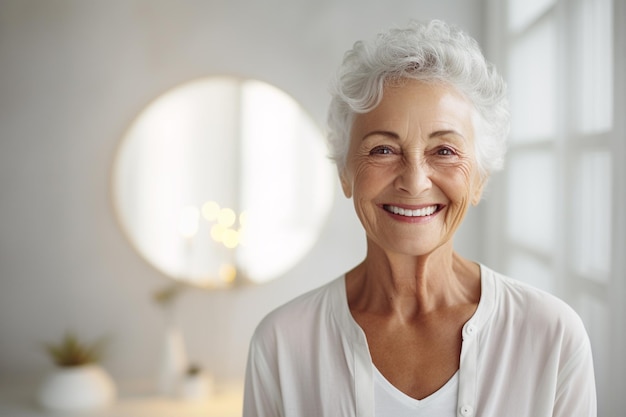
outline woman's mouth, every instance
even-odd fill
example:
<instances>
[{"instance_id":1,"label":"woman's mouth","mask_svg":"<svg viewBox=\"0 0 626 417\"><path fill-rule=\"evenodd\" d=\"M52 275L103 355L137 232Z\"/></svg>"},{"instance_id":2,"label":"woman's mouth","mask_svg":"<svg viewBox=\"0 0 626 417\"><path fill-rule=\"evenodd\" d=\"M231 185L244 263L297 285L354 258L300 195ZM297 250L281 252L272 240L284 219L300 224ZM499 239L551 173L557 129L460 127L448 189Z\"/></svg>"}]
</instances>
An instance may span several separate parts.
<instances>
[{"instance_id":1,"label":"woman's mouth","mask_svg":"<svg viewBox=\"0 0 626 417\"><path fill-rule=\"evenodd\" d=\"M383 205L383 209L391 213L402 216L411 217L424 217L429 216L438 211L439 205L433 205L425 207L418 209L411 209L390 205Z\"/></svg>"}]
</instances>

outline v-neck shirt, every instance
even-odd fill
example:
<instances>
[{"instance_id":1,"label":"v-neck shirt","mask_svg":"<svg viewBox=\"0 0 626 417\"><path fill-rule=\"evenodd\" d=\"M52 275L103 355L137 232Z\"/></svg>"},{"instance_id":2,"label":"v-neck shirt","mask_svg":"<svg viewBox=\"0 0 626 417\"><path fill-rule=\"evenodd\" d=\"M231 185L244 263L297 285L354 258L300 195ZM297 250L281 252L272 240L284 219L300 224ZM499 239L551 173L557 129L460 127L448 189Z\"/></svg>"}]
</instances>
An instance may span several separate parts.
<instances>
[{"instance_id":1,"label":"v-neck shirt","mask_svg":"<svg viewBox=\"0 0 626 417\"><path fill-rule=\"evenodd\" d=\"M420 400L415 399L402 392L387 380L378 369L374 365L374 393L375 417L456 417L456 406L459 380L458 371L438 390L430 395Z\"/></svg>"},{"instance_id":2,"label":"v-neck shirt","mask_svg":"<svg viewBox=\"0 0 626 417\"><path fill-rule=\"evenodd\" d=\"M455 406L457 417L596 417L596 395L590 343L583 324L578 315L565 303L552 295L497 273L481 264L481 297L475 312L462 328L462 342L458 375L458 393ZM291 301L267 315L257 327L250 344L244 395L244 417L352 417L375 417L375 374L365 334L353 318L348 305L344 275Z\"/></svg>"}]
</instances>

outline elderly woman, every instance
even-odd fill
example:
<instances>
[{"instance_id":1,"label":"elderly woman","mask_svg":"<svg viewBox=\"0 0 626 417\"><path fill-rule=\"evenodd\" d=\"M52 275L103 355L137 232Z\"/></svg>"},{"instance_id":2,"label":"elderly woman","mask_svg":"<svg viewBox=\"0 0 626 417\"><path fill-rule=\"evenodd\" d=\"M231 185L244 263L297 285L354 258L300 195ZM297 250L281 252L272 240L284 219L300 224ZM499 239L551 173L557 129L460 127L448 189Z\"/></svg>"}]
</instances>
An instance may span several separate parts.
<instances>
[{"instance_id":1,"label":"elderly woman","mask_svg":"<svg viewBox=\"0 0 626 417\"><path fill-rule=\"evenodd\" d=\"M329 142L345 195L353 199L355 210L366 232L367 252L364 261L346 274L270 313L259 325L251 342L245 387L244 416L378 417L389 416L571 417L596 415L594 375L589 340L579 317L561 300L457 255L453 248L453 238L469 206L479 202L490 173L501 168L509 124L504 82L483 57L475 41L462 32L437 20L425 25L415 23L380 35L371 43L357 42L345 57L335 82L329 114Z\"/></svg>"}]
</instances>

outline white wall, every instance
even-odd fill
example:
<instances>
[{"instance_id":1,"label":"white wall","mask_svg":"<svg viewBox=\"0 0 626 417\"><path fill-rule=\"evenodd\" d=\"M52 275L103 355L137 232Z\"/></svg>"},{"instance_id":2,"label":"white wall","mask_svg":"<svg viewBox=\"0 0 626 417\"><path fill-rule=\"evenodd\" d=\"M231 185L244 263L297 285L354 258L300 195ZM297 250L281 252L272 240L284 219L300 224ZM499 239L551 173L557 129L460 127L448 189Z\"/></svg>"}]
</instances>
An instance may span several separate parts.
<instances>
[{"instance_id":1,"label":"white wall","mask_svg":"<svg viewBox=\"0 0 626 417\"><path fill-rule=\"evenodd\" d=\"M155 374L163 334L161 313L151 300L151 294L169 281L144 262L128 243L115 220L109 192L110 170L117 145L129 124L149 101L170 88L194 78L214 74L232 73L268 81L293 95L322 126L328 100L326 83L345 50L357 39L367 37L392 24L404 24L410 16L421 19L440 18L461 26L481 40L483 17L482 0L342 0L247 0L171 1L144 0L88 1L44 1L0 0L0 377L34 376L51 366L39 346L44 341L55 340L68 328L91 339L105 334L112 338L104 364L119 381L148 378ZM297 294L330 280L360 260L364 250L363 235L350 205L337 191L337 204L314 251L292 271L269 285L226 292L189 291L180 300L177 316L186 336L190 356L210 369L220 379L242 378L248 341L255 326L266 312ZM461 253L480 258L479 215L471 214L457 243Z\"/></svg>"}]
</instances>

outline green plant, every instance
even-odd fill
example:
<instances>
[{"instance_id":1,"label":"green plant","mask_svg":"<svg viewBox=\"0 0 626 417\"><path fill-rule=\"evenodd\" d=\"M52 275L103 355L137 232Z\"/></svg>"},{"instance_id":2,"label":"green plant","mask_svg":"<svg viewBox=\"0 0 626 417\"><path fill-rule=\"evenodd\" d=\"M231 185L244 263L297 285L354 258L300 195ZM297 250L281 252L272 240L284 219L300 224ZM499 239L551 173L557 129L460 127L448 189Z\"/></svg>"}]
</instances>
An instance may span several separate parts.
<instances>
[{"instance_id":1,"label":"green plant","mask_svg":"<svg viewBox=\"0 0 626 417\"><path fill-rule=\"evenodd\" d=\"M187 376L189 376L191 377L199 375L202 371L202 367L199 365L194 363L190 363L187 368L186 372Z\"/></svg>"},{"instance_id":2,"label":"green plant","mask_svg":"<svg viewBox=\"0 0 626 417\"><path fill-rule=\"evenodd\" d=\"M104 347L104 339L89 344L79 340L75 333L67 332L58 344L53 344L49 343L45 345L46 350L56 365L63 367L74 367L98 362L101 359Z\"/></svg>"}]
</instances>

